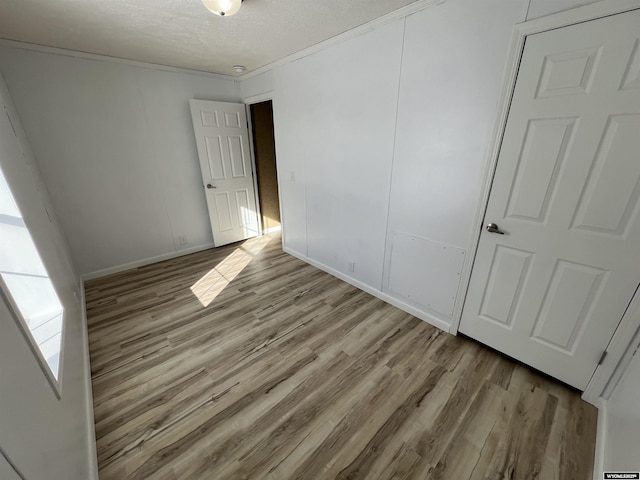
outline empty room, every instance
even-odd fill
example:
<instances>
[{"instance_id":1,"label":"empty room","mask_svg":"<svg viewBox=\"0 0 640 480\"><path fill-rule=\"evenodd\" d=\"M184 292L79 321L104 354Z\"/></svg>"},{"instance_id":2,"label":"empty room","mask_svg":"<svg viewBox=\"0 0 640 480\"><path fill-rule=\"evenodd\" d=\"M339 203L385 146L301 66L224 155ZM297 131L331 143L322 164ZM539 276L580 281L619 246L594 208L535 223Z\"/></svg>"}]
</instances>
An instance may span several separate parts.
<instances>
[{"instance_id":1,"label":"empty room","mask_svg":"<svg viewBox=\"0 0 640 480\"><path fill-rule=\"evenodd\" d=\"M2 0L0 8L0 480L483 479L594 480L640 476L640 239L640 0L103 0Z\"/></svg>"}]
</instances>

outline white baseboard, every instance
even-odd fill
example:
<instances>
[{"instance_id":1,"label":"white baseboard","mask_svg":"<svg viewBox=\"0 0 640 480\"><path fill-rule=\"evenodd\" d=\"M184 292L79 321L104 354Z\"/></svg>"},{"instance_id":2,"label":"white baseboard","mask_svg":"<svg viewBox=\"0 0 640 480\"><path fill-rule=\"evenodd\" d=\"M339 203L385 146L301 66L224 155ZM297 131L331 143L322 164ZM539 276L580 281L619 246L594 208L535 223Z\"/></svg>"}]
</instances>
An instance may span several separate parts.
<instances>
[{"instance_id":1,"label":"white baseboard","mask_svg":"<svg viewBox=\"0 0 640 480\"><path fill-rule=\"evenodd\" d=\"M263 234L269 234L279 232L281 231L281 227L280 225L278 226L272 227L268 229L264 229L263 232Z\"/></svg>"},{"instance_id":2,"label":"white baseboard","mask_svg":"<svg viewBox=\"0 0 640 480\"><path fill-rule=\"evenodd\" d=\"M90 359L88 332L88 325L86 311L86 299L85 294L84 281L81 280L80 291L80 303L84 357L85 381L85 400L86 404L88 449L89 457L87 460L90 477L88 480L98 480L98 467L95 425L92 385Z\"/></svg>"},{"instance_id":3,"label":"white baseboard","mask_svg":"<svg viewBox=\"0 0 640 480\"><path fill-rule=\"evenodd\" d=\"M287 247L283 246L283 250L291 255L352 285L420 319L448 333L451 325L438 319L429 314L399 300L388 294L361 282L343 273Z\"/></svg>"},{"instance_id":4,"label":"white baseboard","mask_svg":"<svg viewBox=\"0 0 640 480\"><path fill-rule=\"evenodd\" d=\"M86 384L87 428L88 447L89 457L87 460L90 477L88 480L98 480L98 468L93 401L89 346L87 317L86 312L85 281L124 271L158 262L209 249L214 247L213 243L209 244L201 245L178 251L171 252L141 260L88 273L81 276L80 295L80 306L81 312L82 332L84 344L84 359L86 376L85 380Z\"/></svg>"},{"instance_id":5,"label":"white baseboard","mask_svg":"<svg viewBox=\"0 0 640 480\"><path fill-rule=\"evenodd\" d=\"M597 403L598 413L596 439L593 472L593 480L601 480L605 466L606 439L607 433L607 400L601 397Z\"/></svg>"},{"instance_id":6,"label":"white baseboard","mask_svg":"<svg viewBox=\"0 0 640 480\"><path fill-rule=\"evenodd\" d=\"M216 247L213 243L209 244L201 245L148 258L112 267L107 268L84 274L81 277L83 282L132 269L171 259Z\"/></svg>"}]
</instances>

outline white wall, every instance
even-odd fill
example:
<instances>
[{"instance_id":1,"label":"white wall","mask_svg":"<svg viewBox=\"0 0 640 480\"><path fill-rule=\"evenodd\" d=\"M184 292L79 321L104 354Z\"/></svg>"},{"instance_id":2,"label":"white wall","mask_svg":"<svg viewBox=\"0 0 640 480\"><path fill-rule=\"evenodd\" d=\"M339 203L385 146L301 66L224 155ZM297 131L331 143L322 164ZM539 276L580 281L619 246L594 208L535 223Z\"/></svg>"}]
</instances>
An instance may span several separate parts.
<instances>
[{"instance_id":1,"label":"white wall","mask_svg":"<svg viewBox=\"0 0 640 480\"><path fill-rule=\"evenodd\" d=\"M640 471L640 459L638 455L640 450L640 354L636 353L624 374L607 402L606 409L604 457L603 467L605 471Z\"/></svg>"},{"instance_id":2,"label":"white wall","mask_svg":"<svg viewBox=\"0 0 640 480\"><path fill-rule=\"evenodd\" d=\"M190 98L226 101L239 101L239 92L233 78L156 70L107 61L100 61L5 47L0 47L0 70L4 75L19 112L71 246L74 261L81 274L138 261L201 245L211 245L212 241L188 104ZM180 245L177 238L182 235L187 237L188 245Z\"/></svg>"},{"instance_id":3,"label":"white wall","mask_svg":"<svg viewBox=\"0 0 640 480\"><path fill-rule=\"evenodd\" d=\"M501 0L471 1L453 0L435 8L422 11L407 18L391 191L386 259L391 264L392 235L397 231L466 251L471 240L473 221L481 191L498 105L509 42L514 24L522 19L526 1ZM406 270L408 275L434 292L443 278L428 264L434 262L427 257L425 261L427 268L416 262ZM431 315L446 323L451 322L452 312L430 311ZM416 298L419 307L438 299ZM452 259L447 269L457 268ZM385 274L385 289L390 289ZM458 295L453 289L449 295Z\"/></svg>"},{"instance_id":4,"label":"white wall","mask_svg":"<svg viewBox=\"0 0 640 480\"><path fill-rule=\"evenodd\" d=\"M527 20L533 19L549 15L591 3L594 3L599 0L531 0L527 15Z\"/></svg>"},{"instance_id":5,"label":"white wall","mask_svg":"<svg viewBox=\"0 0 640 480\"><path fill-rule=\"evenodd\" d=\"M277 125L277 157L283 201L286 245L334 269L347 272L349 260L355 262L353 278L380 289L391 170L404 20L400 20L349 41L284 66L276 71L274 81L276 96L274 117Z\"/></svg>"},{"instance_id":6,"label":"white wall","mask_svg":"<svg viewBox=\"0 0 640 480\"><path fill-rule=\"evenodd\" d=\"M598 448L597 452L603 471L640 471L640 407L640 331L636 331L629 337L633 337L617 368L622 370L621 376L617 370L609 381L613 384L605 389L604 396L609 398L602 400L604 407L599 410ZM632 301L625 315L627 324L637 326L640 322L640 303ZM602 477L602 472L596 471L593 479Z\"/></svg>"},{"instance_id":7,"label":"white wall","mask_svg":"<svg viewBox=\"0 0 640 480\"><path fill-rule=\"evenodd\" d=\"M315 263L412 311L428 321L447 329L453 315L443 315L426 307L427 301L415 302L393 292L387 285L393 232L401 232L467 250L471 237L472 219L477 208L513 24L523 20L529 3L525 0L449 0L402 19L293 62L274 68L273 85L276 141L285 247ZM405 273L413 281L433 285L441 279L428 261ZM260 82L248 79L252 81L251 92L256 95ZM349 272L349 261L355 262L355 272ZM458 298L455 284L451 293ZM448 270L460 268L452 263Z\"/></svg>"},{"instance_id":8,"label":"white wall","mask_svg":"<svg viewBox=\"0 0 640 480\"><path fill-rule=\"evenodd\" d=\"M254 103L251 100L257 97L263 97L264 94L271 93L273 89L273 72L269 70L263 73L249 77L239 83L242 100L243 102Z\"/></svg>"},{"instance_id":9,"label":"white wall","mask_svg":"<svg viewBox=\"0 0 640 480\"><path fill-rule=\"evenodd\" d=\"M0 447L25 478L31 480L59 478L78 480L97 478L90 379L85 325L79 303L79 278L72 267L68 245L59 226L47 192L8 93L0 76L0 165L36 244L65 310L65 324L61 370L61 399L57 398L4 300L0 298ZM11 116L10 123L2 104Z\"/></svg>"}]
</instances>

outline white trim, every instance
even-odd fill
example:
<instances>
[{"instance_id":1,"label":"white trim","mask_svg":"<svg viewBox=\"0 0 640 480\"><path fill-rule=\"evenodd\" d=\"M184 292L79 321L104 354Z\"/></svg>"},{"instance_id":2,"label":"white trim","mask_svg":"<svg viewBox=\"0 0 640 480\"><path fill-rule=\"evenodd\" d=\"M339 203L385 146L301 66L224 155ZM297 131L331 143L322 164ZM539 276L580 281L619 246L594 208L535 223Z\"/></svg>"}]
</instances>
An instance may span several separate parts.
<instances>
[{"instance_id":1,"label":"white trim","mask_svg":"<svg viewBox=\"0 0 640 480\"><path fill-rule=\"evenodd\" d=\"M10 189L26 180L29 190L40 190L42 203L38 204L38 212L22 200L14 188L11 194L23 217L24 222L54 291L63 311L57 377L51 370L20 308L3 279L0 277L0 297L4 297L9 308L17 324L35 357L43 373L58 399L62 398L62 388L66 326L68 319L68 306L60 294L63 279L60 279L60 274L67 266L51 260L62 258L55 254L51 245L57 245L56 241L44 243L42 233L36 234L40 230L37 226L39 214L41 221L45 221L42 213L46 214L53 231L49 230L48 234L56 235L57 224L52 219L52 208L46 188L34 155L27 140L26 135L4 77L0 74L0 115L6 115L11 126L24 162L11 162L15 159L0 159L0 166ZM70 276L77 278L71 271Z\"/></svg>"},{"instance_id":2,"label":"white trim","mask_svg":"<svg viewBox=\"0 0 640 480\"><path fill-rule=\"evenodd\" d=\"M228 75L204 71L139 61L124 58L79 51L13 40L0 38L0 46L9 47L19 49L28 50L82 59L122 64L142 68L157 70L174 73L180 73L204 76L217 79L231 81L238 81L239 77Z\"/></svg>"},{"instance_id":3,"label":"white trim","mask_svg":"<svg viewBox=\"0 0 640 480\"><path fill-rule=\"evenodd\" d=\"M618 14L640 8L640 0L602 0L602 1L578 7L528 21L516 26L516 30L525 36L543 32L593 20L604 17Z\"/></svg>"},{"instance_id":4,"label":"white trim","mask_svg":"<svg viewBox=\"0 0 640 480\"><path fill-rule=\"evenodd\" d=\"M468 247L460 274L461 278L454 305L449 333L457 335L467 293L484 219L485 212L501 143L502 136L509 110L518 70L524 41L519 45L517 26L514 30L507 55L507 59L504 69L502 83L502 88L499 99L499 110L492 131L492 141L489 152L489 159L495 159L486 164L484 175L485 180L481 192L481 198L477 205L473 221L473 226L467 243ZM528 15L531 0L529 0L524 18Z\"/></svg>"},{"instance_id":5,"label":"white trim","mask_svg":"<svg viewBox=\"0 0 640 480\"><path fill-rule=\"evenodd\" d=\"M446 0L418 0L406 6L332 37L292 54L246 73L238 78L242 81L269 71L278 66L284 65L313 54L350 39L364 34L372 30L392 22L408 16L435 5L443 4Z\"/></svg>"},{"instance_id":6,"label":"white trim","mask_svg":"<svg viewBox=\"0 0 640 480\"><path fill-rule=\"evenodd\" d=\"M98 480L96 447L94 429L92 390L88 338L82 286L82 282L76 272L67 253L68 242L54 214L46 187L42 178L33 153L30 147L4 79L0 73L0 105L4 104L22 149L26 162L29 167L29 182L35 182L36 189L40 190L42 205L48 218L46 221L42 216L42 221L50 226L49 232L50 244L56 245L55 252L51 251L48 255L43 255L43 259L59 299L62 303L64 311L59 366L58 383L61 388L64 381L65 364L67 360L66 349L66 342L68 322L77 320L70 316L71 311L80 308L79 317L82 340L82 357L84 381L86 414L90 417L86 426L89 458L87 459L90 473L90 480ZM81 297L80 307L77 300L78 291ZM52 258L58 262L51 263ZM61 285L59 293L57 284ZM63 252L61 246L66 247ZM70 381L75 382L73 377ZM72 286L73 290L69 291Z\"/></svg>"},{"instance_id":7,"label":"white trim","mask_svg":"<svg viewBox=\"0 0 640 480\"><path fill-rule=\"evenodd\" d=\"M248 105L252 105L257 103L261 103L269 100L273 101L273 91L270 91L254 95L247 97L241 99L241 102Z\"/></svg>"},{"instance_id":8,"label":"white trim","mask_svg":"<svg viewBox=\"0 0 640 480\"><path fill-rule=\"evenodd\" d=\"M81 278L83 282L99 278L128 270L179 257L206 250L216 246L212 243L209 243L192 247L185 249L167 253L111 267L83 274Z\"/></svg>"},{"instance_id":9,"label":"white trim","mask_svg":"<svg viewBox=\"0 0 640 480\"><path fill-rule=\"evenodd\" d=\"M625 312L607 348L607 355L601 365L597 367L582 396L583 400L595 405L600 396L607 398L615 387L632 359L636 347L640 342L640 287L636 292Z\"/></svg>"},{"instance_id":10,"label":"white trim","mask_svg":"<svg viewBox=\"0 0 640 480\"><path fill-rule=\"evenodd\" d=\"M331 46L361 35L369 31L401 18L408 16L431 6L443 3L447 0L418 0L406 6L359 26L313 45L302 50L248 72L242 75L236 76L146 62L74 50L0 38L0 46L5 46L15 48L54 54L77 58L117 63L133 66L177 73L185 73L205 76L224 80L241 81L271 70L276 66L283 65L325 49Z\"/></svg>"},{"instance_id":11,"label":"white trim","mask_svg":"<svg viewBox=\"0 0 640 480\"><path fill-rule=\"evenodd\" d=\"M281 225L280 225L265 229L262 231L263 235L266 235L274 233L281 232L282 228Z\"/></svg>"},{"instance_id":12,"label":"white trim","mask_svg":"<svg viewBox=\"0 0 640 480\"><path fill-rule=\"evenodd\" d=\"M311 265L332 275L337 278L386 302L446 332L449 332L449 324L434 317L381 291L374 288L328 266L287 247L283 246L283 250L287 253Z\"/></svg>"},{"instance_id":13,"label":"white trim","mask_svg":"<svg viewBox=\"0 0 640 480\"><path fill-rule=\"evenodd\" d=\"M252 168L252 173L254 188L254 197L256 209L256 217L258 229L258 233L263 231L261 208L259 197L256 160L255 153L255 146L253 140L253 126L251 112L251 105L243 103L245 108L245 113L247 121L247 132Z\"/></svg>"},{"instance_id":14,"label":"white trim","mask_svg":"<svg viewBox=\"0 0 640 480\"><path fill-rule=\"evenodd\" d=\"M467 256L461 272L460 293L454 307L451 329L450 333L457 334L462 316L477 250L483 225L485 212L487 207L491 186L497 165L497 161L507 120L516 80L525 39L519 30L519 25L515 26L509 48L499 104L499 109L493 129L492 142L489 152L489 161L485 167L484 182L478 204L474 215L473 226L468 243Z\"/></svg>"},{"instance_id":15,"label":"white trim","mask_svg":"<svg viewBox=\"0 0 640 480\"><path fill-rule=\"evenodd\" d=\"M63 309L62 317L61 340L58 355L59 355L58 366L58 377L53 373L43 353L19 307L5 281L0 274L0 300L4 300L17 325L36 360L43 374L50 385L54 394L59 401L62 397L62 368L64 355L63 354L65 327L67 320L67 310L62 302L54 284L49 276L49 280Z\"/></svg>"},{"instance_id":16,"label":"white trim","mask_svg":"<svg viewBox=\"0 0 640 480\"><path fill-rule=\"evenodd\" d=\"M278 162L278 123L276 119L277 117L277 102L274 96L272 99L272 111L274 131L274 142L276 154L276 178L278 186L278 199L280 212L281 234L281 244L284 250L286 234L285 220L286 216L285 211L286 207L282 201L282 194L283 190L281 186L283 182L282 179L281 166ZM305 244L307 243L305 236Z\"/></svg>"},{"instance_id":17,"label":"white trim","mask_svg":"<svg viewBox=\"0 0 640 480\"><path fill-rule=\"evenodd\" d=\"M593 475L593 480L601 480L604 467L606 448L607 426L607 401L601 398L595 405L598 409L597 427L596 434L596 440L594 456Z\"/></svg>"},{"instance_id":18,"label":"white trim","mask_svg":"<svg viewBox=\"0 0 640 480\"><path fill-rule=\"evenodd\" d=\"M276 139L275 124L275 109L274 104L273 91L263 93L244 98L242 101L248 105L270 101L272 102L272 116L274 127L273 138L274 136L274 147ZM265 235L278 232L282 232L282 244L284 247L284 233L282 225L282 204L280 196L282 189L280 185L280 176L278 175L277 154L276 155L276 181L278 185L278 200L281 217L281 224L277 226L266 229L262 229L262 234ZM254 163L254 172L256 167ZM257 184L256 186L256 193L257 191Z\"/></svg>"},{"instance_id":19,"label":"white trim","mask_svg":"<svg viewBox=\"0 0 640 480\"><path fill-rule=\"evenodd\" d=\"M529 21L515 26L509 52L504 82L499 104L500 108L494 129L495 133L490 151L489 161L485 173L485 179L477 210L474 216L472 233L470 238L468 262L463 268L461 283L461 301L463 309L467 294L489 197L491 186L497 165L498 157L505 129L522 54L527 36L633 10L640 8L640 0L604 0L597 3L587 5ZM601 380L609 381L610 375L604 375L604 366L617 365L629 346L629 342L624 343L621 339L622 335L616 335L617 342L611 341L607 360L601 364L603 379L598 378L598 382L594 384L595 374L586 387L583 399L593 404L602 393L599 389ZM623 317L618 329L627 332L638 325ZM458 316L456 308L450 333L457 333L462 315L462 308Z\"/></svg>"},{"instance_id":20,"label":"white trim","mask_svg":"<svg viewBox=\"0 0 640 480\"><path fill-rule=\"evenodd\" d=\"M88 471L91 476L88 480L98 480L98 466L94 410L92 388L92 382L90 360L89 340L88 333L88 324L86 312L86 300L84 280L81 280L80 294L81 334L83 341L84 372L86 373L84 380L85 382L85 399L87 429L88 449L89 456L87 460L88 464Z\"/></svg>"}]
</instances>

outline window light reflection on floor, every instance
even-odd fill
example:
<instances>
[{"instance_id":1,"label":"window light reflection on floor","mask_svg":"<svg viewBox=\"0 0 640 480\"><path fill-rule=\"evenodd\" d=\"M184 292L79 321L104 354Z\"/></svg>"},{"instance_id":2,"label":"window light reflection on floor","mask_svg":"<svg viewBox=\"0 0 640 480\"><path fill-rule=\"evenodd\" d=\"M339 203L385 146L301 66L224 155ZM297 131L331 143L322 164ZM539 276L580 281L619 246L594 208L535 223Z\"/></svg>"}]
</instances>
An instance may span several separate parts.
<instances>
[{"instance_id":1,"label":"window light reflection on floor","mask_svg":"<svg viewBox=\"0 0 640 480\"><path fill-rule=\"evenodd\" d=\"M229 255L221 262L191 286L191 290L205 308L224 290L251 261L255 255L261 251L272 239L266 234L265 236L253 238L246 241Z\"/></svg>"}]
</instances>

